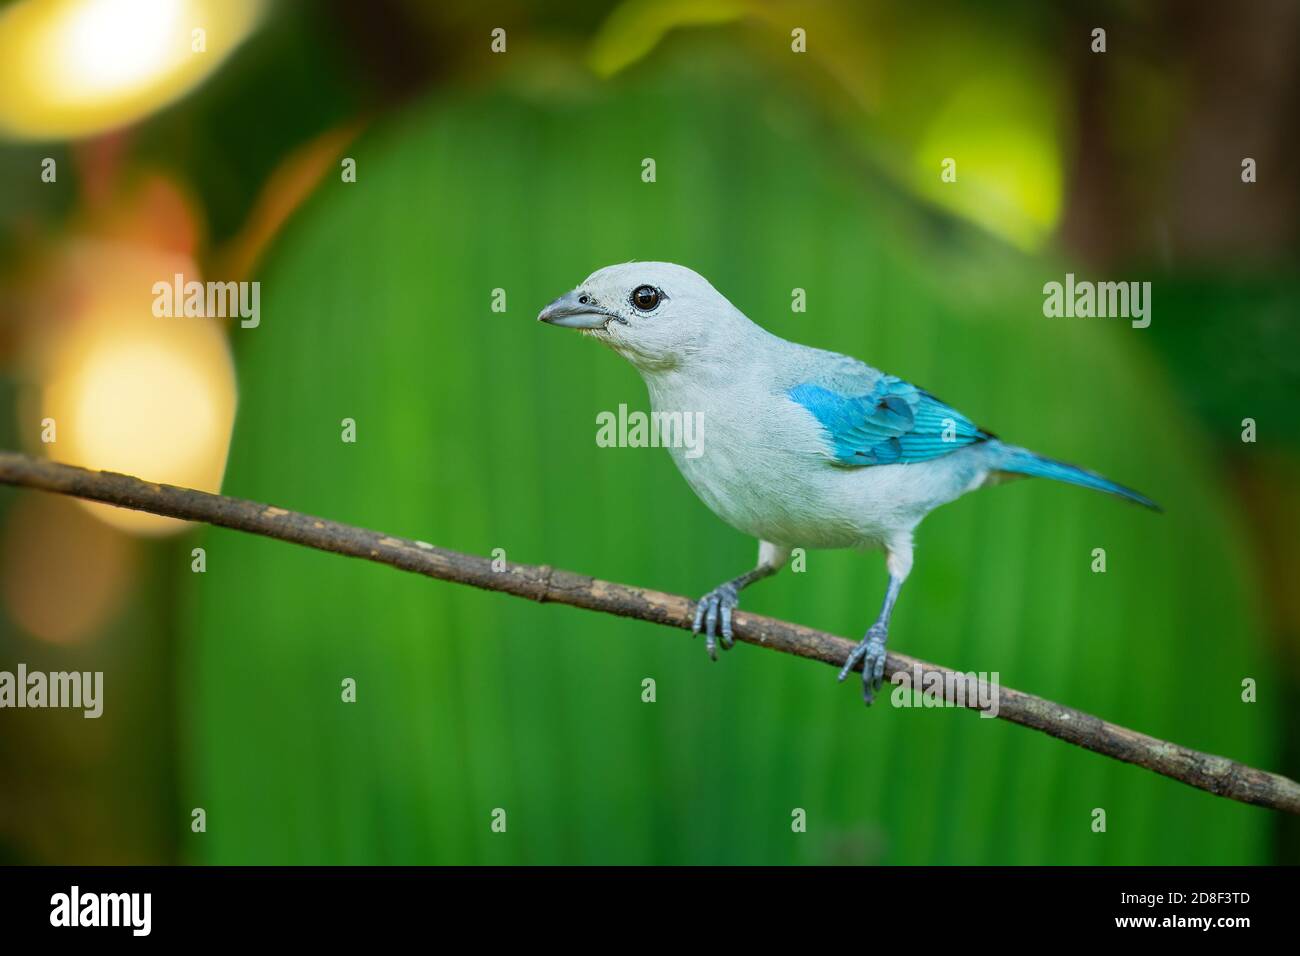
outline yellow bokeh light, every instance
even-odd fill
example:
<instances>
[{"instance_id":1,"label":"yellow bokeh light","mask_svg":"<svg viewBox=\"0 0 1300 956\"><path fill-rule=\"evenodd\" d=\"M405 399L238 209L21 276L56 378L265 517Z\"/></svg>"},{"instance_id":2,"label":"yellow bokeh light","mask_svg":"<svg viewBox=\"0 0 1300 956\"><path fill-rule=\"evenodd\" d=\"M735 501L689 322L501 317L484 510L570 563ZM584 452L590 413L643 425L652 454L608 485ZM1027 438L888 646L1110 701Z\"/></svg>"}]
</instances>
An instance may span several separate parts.
<instances>
[{"instance_id":1,"label":"yellow bokeh light","mask_svg":"<svg viewBox=\"0 0 1300 956\"><path fill-rule=\"evenodd\" d=\"M65 138L91 135L136 121L192 89L215 70L258 23L264 0L19 0L0 13L0 131L19 138Z\"/></svg>"},{"instance_id":2,"label":"yellow bokeh light","mask_svg":"<svg viewBox=\"0 0 1300 956\"><path fill-rule=\"evenodd\" d=\"M204 365L207 356L166 343L140 338L103 341L86 355L72 391L72 419L80 455L90 461L121 461L119 470L141 475L193 475L187 484L199 478L194 466L204 461L210 433L224 423ZM167 436L165 444L148 439L141 430L142 423L148 423L148 430Z\"/></svg>"},{"instance_id":3,"label":"yellow bokeh light","mask_svg":"<svg viewBox=\"0 0 1300 956\"><path fill-rule=\"evenodd\" d=\"M923 129L914 151L910 177L913 187L928 199L976 223L1027 252L1040 250L1059 222L1064 202L1062 148L1055 118L1057 110L1055 92L1044 83L1033 83L1031 74L1004 64L1001 69L966 78L950 92ZM954 159L956 179L949 183L939 175L947 158Z\"/></svg>"},{"instance_id":4,"label":"yellow bokeh light","mask_svg":"<svg viewBox=\"0 0 1300 956\"><path fill-rule=\"evenodd\" d=\"M235 376L227 340L218 319L152 316L149 294L152 283L179 270L197 276L194 266L168 255L95 249L96 271L113 277L79 296L76 312L49 343L46 361L48 370L41 396L41 420L52 422L55 440L44 449L51 458L81 466L135 475L143 479L219 492L228 450L235 412ZM185 522L98 504L87 504L94 514L117 527L137 533L164 534L182 529Z\"/></svg>"},{"instance_id":5,"label":"yellow bokeh light","mask_svg":"<svg viewBox=\"0 0 1300 956\"><path fill-rule=\"evenodd\" d=\"M151 77L174 66L178 59L179 14L182 4L169 0L84 0L77 15L66 18L64 29L46 34L47 52L63 72L62 93L92 91L100 95L117 95L147 83Z\"/></svg>"}]
</instances>

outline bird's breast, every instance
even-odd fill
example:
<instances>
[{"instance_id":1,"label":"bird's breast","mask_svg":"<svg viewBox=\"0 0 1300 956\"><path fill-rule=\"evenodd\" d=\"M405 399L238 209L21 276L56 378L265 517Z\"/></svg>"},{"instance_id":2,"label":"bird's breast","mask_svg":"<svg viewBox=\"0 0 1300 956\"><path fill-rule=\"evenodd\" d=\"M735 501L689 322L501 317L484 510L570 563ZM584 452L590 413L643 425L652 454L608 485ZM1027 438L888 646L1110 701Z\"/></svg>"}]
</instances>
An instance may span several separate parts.
<instances>
[{"instance_id":1,"label":"bird's breast","mask_svg":"<svg viewBox=\"0 0 1300 956\"><path fill-rule=\"evenodd\" d=\"M844 471L830 465L815 420L783 395L739 387L702 390L687 389L650 391L655 412L694 414L698 423L698 447L669 447L675 463L694 492L715 514L742 532L780 545L812 547L847 547L865 543L861 503L850 501Z\"/></svg>"}]
</instances>

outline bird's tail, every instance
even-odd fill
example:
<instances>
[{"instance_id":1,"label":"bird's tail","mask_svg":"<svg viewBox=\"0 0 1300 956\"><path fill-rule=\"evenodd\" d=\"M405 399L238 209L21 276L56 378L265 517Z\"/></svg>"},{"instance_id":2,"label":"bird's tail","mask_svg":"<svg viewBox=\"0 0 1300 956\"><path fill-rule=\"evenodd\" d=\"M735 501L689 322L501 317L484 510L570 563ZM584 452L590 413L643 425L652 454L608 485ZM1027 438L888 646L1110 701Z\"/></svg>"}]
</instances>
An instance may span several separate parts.
<instances>
[{"instance_id":1,"label":"bird's tail","mask_svg":"<svg viewBox=\"0 0 1300 956\"><path fill-rule=\"evenodd\" d=\"M1047 478L1104 492L1120 497L1158 512L1162 511L1159 505L1143 495L1093 472L1068 464L1043 457L1025 449L1012 446L1001 446L995 466L998 470L1015 474Z\"/></svg>"}]
</instances>

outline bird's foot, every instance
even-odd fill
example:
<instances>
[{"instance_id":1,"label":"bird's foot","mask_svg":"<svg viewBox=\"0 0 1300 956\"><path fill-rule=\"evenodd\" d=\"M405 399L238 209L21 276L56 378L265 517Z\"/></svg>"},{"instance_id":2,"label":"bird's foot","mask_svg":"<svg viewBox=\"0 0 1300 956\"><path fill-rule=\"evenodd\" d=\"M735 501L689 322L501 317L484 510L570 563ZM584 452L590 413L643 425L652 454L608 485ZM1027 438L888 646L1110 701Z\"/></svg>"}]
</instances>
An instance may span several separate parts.
<instances>
[{"instance_id":1,"label":"bird's foot","mask_svg":"<svg viewBox=\"0 0 1300 956\"><path fill-rule=\"evenodd\" d=\"M734 637L732 625L732 612L738 604L738 590L734 583L728 582L717 587L702 597L697 603L692 629L694 634L699 634L703 629L706 639L706 649L712 659L717 660L717 640L719 635L724 649L730 649L734 643Z\"/></svg>"},{"instance_id":2,"label":"bird's foot","mask_svg":"<svg viewBox=\"0 0 1300 956\"><path fill-rule=\"evenodd\" d=\"M878 624L872 626L863 639L850 654L838 677L842 683L860 660L863 664L863 683L864 703L869 706L873 701L875 692L882 687L886 656L887 627Z\"/></svg>"}]
</instances>

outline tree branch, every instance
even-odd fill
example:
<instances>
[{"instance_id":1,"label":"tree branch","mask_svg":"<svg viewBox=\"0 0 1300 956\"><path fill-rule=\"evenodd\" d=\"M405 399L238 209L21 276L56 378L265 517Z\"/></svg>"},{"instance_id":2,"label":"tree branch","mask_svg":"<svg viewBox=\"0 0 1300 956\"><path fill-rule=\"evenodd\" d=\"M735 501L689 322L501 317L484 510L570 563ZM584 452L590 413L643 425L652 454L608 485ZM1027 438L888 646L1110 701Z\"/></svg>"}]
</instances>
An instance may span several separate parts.
<instances>
[{"instance_id":1,"label":"tree branch","mask_svg":"<svg viewBox=\"0 0 1300 956\"><path fill-rule=\"evenodd\" d=\"M430 577L545 602L559 603L690 630L695 603L683 597L609 582L545 566L510 563L497 573L490 560L245 500L149 482L112 472L96 472L9 452L0 452L0 483L48 491L186 520L198 521L372 561ZM998 717L1115 759L1134 764L1184 783L1230 799L1300 814L1300 785L1288 778L1153 738L1069 707L1005 687L998 687ZM854 644L842 638L783 621L737 610L733 623L738 640L840 667ZM885 669L911 688L915 673L940 675L948 702L976 706L953 695L950 669L890 652ZM992 689L981 686L979 697L986 699Z\"/></svg>"}]
</instances>

